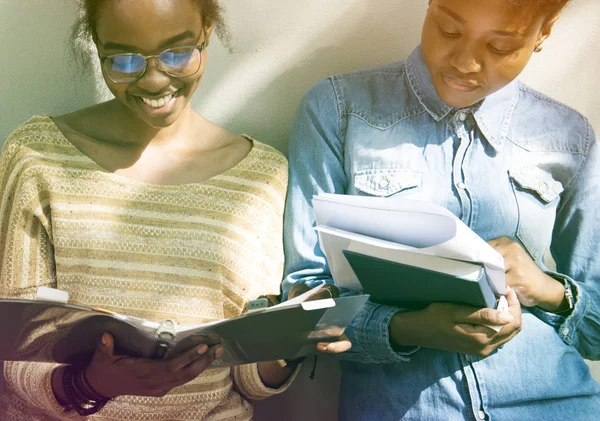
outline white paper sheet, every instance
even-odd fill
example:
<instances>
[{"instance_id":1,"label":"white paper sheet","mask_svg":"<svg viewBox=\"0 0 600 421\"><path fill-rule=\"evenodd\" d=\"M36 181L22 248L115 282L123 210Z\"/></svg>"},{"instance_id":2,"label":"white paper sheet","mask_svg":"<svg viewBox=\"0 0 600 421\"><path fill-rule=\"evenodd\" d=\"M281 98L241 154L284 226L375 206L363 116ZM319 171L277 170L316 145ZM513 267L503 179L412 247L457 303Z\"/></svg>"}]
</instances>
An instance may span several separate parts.
<instances>
[{"instance_id":1,"label":"white paper sheet","mask_svg":"<svg viewBox=\"0 0 600 421\"><path fill-rule=\"evenodd\" d=\"M432 203L398 198L381 198L362 196L323 194L312 197L317 226L326 226L363 235L409 247L412 252L479 263L484 266L493 291L499 295L506 295L504 263L503 257L452 213L446 209ZM345 245L344 250L350 243L350 239L330 236L326 240L320 235L323 248L332 247L336 248ZM349 265L344 265L341 257L336 252L335 256L327 256L329 264L350 271Z\"/></svg>"}]
</instances>

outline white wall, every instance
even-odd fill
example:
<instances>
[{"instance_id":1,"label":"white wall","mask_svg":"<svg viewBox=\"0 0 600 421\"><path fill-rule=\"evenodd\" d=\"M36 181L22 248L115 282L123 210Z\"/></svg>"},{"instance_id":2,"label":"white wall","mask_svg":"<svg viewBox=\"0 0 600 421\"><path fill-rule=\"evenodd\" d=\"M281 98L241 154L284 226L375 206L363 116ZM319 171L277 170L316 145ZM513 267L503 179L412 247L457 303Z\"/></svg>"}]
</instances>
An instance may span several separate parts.
<instances>
[{"instance_id":1,"label":"white wall","mask_svg":"<svg viewBox=\"0 0 600 421\"><path fill-rule=\"evenodd\" d=\"M231 55L218 43L211 43L207 72L193 103L199 112L235 132L245 132L286 152L290 125L300 97L313 83L327 75L400 60L407 56L420 39L420 28L426 7L427 0L227 0L228 20L233 34L236 51ZM0 0L0 144L13 129L34 114L57 115L89 105L108 96L97 76L82 73L70 59L65 43L74 15L72 0ZM522 78L530 85L572 106L590 118L596 130L600 134L600 56L598 48L600 37L600 2L596 0L574 0L555 28L555 33L546 44L542 53L536 55ZM292 394L271 401L268 405L287 407L294 398L293 408L316 411L316 407ZM317 374L320 382L327 378L329 390L337 384L337 368L331 367ZM295 389L309 388L316 398L324 384L307 381L295 385ZM286 419L319 419L304 412ZM334 419L330 411L320 419ZM336 391L332 396L331 408L335 407ZM258 412L264 414L264 405Z\"/></svg>"},{"instance_id":2,"label":"white wall","mask_svg":"<svg viewBox=\"0 0 600 421\"><path fill-rule=\"evenodd\" d=\"M231 55L218 43L211 43L207 72L193 103L199 112L236 132L246 132L285 151L292 117L301 95L316 81L329 74L401 60L406 57L418 42L427 0L230 0L222 2L229 8L228 18L237 50ZM9 132L34 113L61 114L93 103L107 96L102 82L88 74L83 74L70 59L65 43L74 14L73 0L0 0L0 144ZM557 25L543 52L535 56L523 79L534 87L578 109L592 120L596 130L600 133L600 97L597 93L600 58L597 42L600 38L600 3L596 0L574 0Z\"/></svg>"}]
</instances>

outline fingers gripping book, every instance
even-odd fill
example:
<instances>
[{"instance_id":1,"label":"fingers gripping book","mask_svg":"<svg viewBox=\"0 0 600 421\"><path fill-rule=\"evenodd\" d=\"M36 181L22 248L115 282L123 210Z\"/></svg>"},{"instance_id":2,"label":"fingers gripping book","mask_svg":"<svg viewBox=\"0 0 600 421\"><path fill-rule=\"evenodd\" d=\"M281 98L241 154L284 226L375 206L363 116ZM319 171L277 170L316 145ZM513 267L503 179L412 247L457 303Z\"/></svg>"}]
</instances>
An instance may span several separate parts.
<instances>
[{"instance_id":1,"label":"fingers gripping book","mask_svg":"<svg viewBox=\"0 0 600 421\"><path fill-rule=\"evenodd\" d=\"M196 325L178 326L172 319L158 322L141 319L97 308L72 305L62 302L39 300L0 299L0 314L2 337L0 344L0 360L54 362L71 364L84 363L90 359L102 334L108 332L114 336L117 352L124 355L149 358L169 358L203 342L208 345L223 344L224 354L213 365L228 366L287 358L291 359L315 353L317 342L337 340L367 299L367 295L306 301L316 292L314 288L297 298L272 307L254 310L238 317Z\"/></svg>"}]
</instances>

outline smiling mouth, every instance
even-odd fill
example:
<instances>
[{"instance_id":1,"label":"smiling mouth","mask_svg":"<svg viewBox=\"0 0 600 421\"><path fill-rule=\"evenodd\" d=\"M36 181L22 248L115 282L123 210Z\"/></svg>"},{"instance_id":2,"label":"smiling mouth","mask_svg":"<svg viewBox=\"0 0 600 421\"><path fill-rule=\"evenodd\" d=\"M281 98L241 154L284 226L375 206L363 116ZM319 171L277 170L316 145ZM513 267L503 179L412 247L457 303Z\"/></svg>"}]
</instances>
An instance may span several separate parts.
<instances>
[{"instance_id":1,"label":"smiling mouth","mask_svg":"<svg viewBox=\"0 0 600 421\"><path fill-rule=\"evenodd\" d=\"M140 96L138 97L144 104L153 109L158 109L162 108L166 105L176 96L177 92L157 98L151 98Z\"/></svg>"},{"instance_id":2,"label":"smiling mouth","mask_svg":"<svg viewBox=\"0 0 600 421\"><path fill-rule=\"evenodd\" d=\"M470 92L478 88L480 85L476 83L464 81L446 75L442 73L442 78L445 84L452 89L463 92Z\"/></svg>"}]
</instances>

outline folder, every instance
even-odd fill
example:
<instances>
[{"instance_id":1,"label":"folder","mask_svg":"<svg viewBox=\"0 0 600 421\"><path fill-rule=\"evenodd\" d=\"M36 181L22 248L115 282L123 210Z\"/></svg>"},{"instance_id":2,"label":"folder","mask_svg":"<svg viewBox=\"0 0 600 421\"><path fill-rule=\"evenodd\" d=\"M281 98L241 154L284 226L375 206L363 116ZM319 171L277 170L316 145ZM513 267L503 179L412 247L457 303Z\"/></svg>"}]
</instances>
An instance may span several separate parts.
<instances>
[{"instance_id":1,"label":"folder","mask_svg":"<svg viewBox=\"0 0 600 421\"><path fill-rule=\"evenodd\" d=\"M63 303L31 300L0 299L0 360L54 362L70 364L83 363L89 361L103 333L108 332L115 336L116 352L133 357L160 358L169 358L203 342L209 345L222 344L224 348L224 355L212 365L228 366L288 358L296 358L316 353L316 343L323 341L334 341L340 338L348 325L367 300L367 294L333 299L286 303L261 310L256 310L234 318L190 326L179 326L172 320L154 322L95 308L71 305Z\"/></svg>"}]
</instances>

